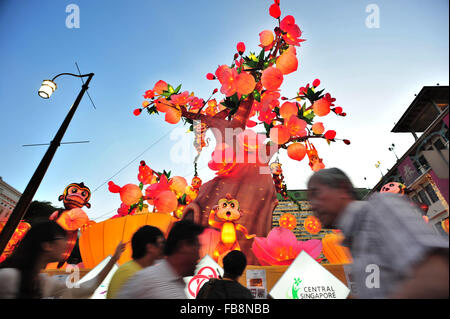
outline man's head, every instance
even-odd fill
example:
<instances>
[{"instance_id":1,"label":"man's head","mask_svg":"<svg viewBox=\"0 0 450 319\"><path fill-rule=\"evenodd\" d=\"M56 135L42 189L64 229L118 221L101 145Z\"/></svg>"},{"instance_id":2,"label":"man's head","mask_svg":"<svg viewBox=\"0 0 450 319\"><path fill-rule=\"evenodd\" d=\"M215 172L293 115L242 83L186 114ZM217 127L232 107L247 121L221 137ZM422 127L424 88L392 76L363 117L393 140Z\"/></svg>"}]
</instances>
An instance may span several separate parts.
<instances>
[{"instance_id":1,"label":"man's head","mask_svg":"<svg viewBox=\"0 0 450 319\"><path fill-rule=\"evenodd\" d=\"M163 258L163 252L165 239L163 234L159 228L153 226L145 225L137 230L134 234L131 241L132 249L132 258L135 260L146 258L152 263L155 259L159 259Z\"/></svg>"},{"instance_id":2,"label":"man's head","mask_svg":"<svg viewBox=\"0 0 450 319\"><path fill-rule=\"evenodd\" d=\"M240 277L245 269L247 265L247 259L244 253L240 251L236 250L234 250L230 252L223 258L224 276L225 277L233 279L236 279Z\"/></svg>"},{"instance_id":3,"label":"man's head","mask_svg":"<svg viewBox=\"0 0 450 319\"><path fill-rule=\"evenodd\" d=\"M195 267L200 257L199 253L200 245L198 237L203 231L203 227L187 220L183 220L174 224L168 236L165 247L164 253L177 269L180 276L189 276L194 274Z\"/></svg>"},{"instance_id":4,"label":"man's head","mask_svg":"<svg viewBox=\"0 0 450 319\"><path fill-rule=\"evenodd\" d=\"M328 169L323 169L314 173L308 182L308 199L315 214L320 220L324 228L333 228L337 218L339 217L349 203L356 200L356 194L350 180L344 172L337 168L330 168Z\"/></svg>"}]
</instances>

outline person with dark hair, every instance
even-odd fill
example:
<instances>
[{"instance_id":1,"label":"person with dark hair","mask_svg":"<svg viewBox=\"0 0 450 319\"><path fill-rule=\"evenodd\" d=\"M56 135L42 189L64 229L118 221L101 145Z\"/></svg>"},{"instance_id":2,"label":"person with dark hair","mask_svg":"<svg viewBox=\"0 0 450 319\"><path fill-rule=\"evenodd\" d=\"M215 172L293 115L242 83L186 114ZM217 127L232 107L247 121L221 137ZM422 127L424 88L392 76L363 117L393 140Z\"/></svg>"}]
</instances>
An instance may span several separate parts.
<instances>
[{"instance_id":1,"label":"person with dark hair","mask_svg":"<svg viewBox=\"0 0 450 319\"><path fill-rule=\"evenodd\" d=\"M132 260L129 261L120 266L114 274L110 281L107 293L107 299L113 299L125 282L126 282L136 273L144 268L152 265L160 259L163 258L163 249L165 240L164 235L159 228L153 226L145 225L137 230L133 235L131 240L132 252Z\"/></svg>"},{"instance_id":2,"label":"person with dark hair","mask_svg":"<svg viewBox=\"0 0 450 319\"><path fill-rule=\"evenodd\" d=\"M183 220L174 224L167 238L164 250L166 258L155 265L146 268L138 272L129 280L123 286L115 298L122 299L186 299L187 297L184 291L185 287L183 277L192 276L199 259L199 253L200 245L198 237L203 231L203 227L187 220Z\"/></svg>"},{"instance_id":3,"label":"person with dark hair","mask_svg":"<svg viewBox=\"0 0 450 319\"><path fill-rule=\"evenodd\" d=\"M253 299L253 296L250 290L240 284L238 281L247 265L247 260L245 254L238 250L233 250L226 255L223 259L224 274L223 279L218 279L212 278L202 286L196 298L199 299Z\"/></svg>"},{"instance_id":4,"label":"person with dark hair","mask_svg":"<svg viewBox=\"0 0 450 319\"><path fill-rule=\"evenodd\" d=\"M448 254L449 242L437 234L430 225L424 222L421 212L400 195L389 193L375 193L366 201L357 201L352 183L345 173L335 167L315 172L309 180L307 195L312 209L321 222L324 228L340 229L345 237L342 245L349 248L353 258L351 273L356 285L355 298L449 298L449 258Z\"/></svg>"},{"instance_id":5,"label":"person with dark hair","mask_svg":"<svg viewBox=\"0 0 450 319\"><path fill-rule=\"evenodd\" d=\"M35 225L29 230L18 246L10 257L0 264L0 299L35 298L86 298L93 294L100 284L104 280L123 251L125 246L121 243L117 246L115 253L107 264L97 276L90 280L78 285L75 282L68 286L65 282L58 280L40 272L45 269L48 263L58 262L62 259L67 243L66 231L54 221L47 221L42 223Z\"/></svg>"}]
</instances>

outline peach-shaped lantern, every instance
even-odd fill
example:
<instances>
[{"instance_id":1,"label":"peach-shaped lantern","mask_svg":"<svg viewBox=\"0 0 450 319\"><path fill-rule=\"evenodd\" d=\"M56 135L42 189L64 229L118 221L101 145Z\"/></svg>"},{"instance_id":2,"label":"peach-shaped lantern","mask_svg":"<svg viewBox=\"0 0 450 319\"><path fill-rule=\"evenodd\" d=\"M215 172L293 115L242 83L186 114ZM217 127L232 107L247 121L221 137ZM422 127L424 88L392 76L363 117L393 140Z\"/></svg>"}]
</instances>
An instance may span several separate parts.
<instances>
[{"instance_id":1,"label":"peach-shaped lantern","mask_svg":"<svg viewBox=\"0 0 450 319\"><path fill-rule=\"evenodd\" d=\"M300 143L294 143L290 145L289 145L287 149L288 156L292 159L299 161L300 161L305 157L306 153L306 148L304 144Z\"/></svg>"},{"instance_id":2,"label":"peach-shaped lantern","mask_svg":"<svg viewBox=\"0 0 450 319\"><path fill-rule=\"evenodd\" d=\"M261 82L262 84L267 90L272 91L276 91L281 85L283 81L283 76L282 72L278 69L274 67L269 67L263 71L261 78Z\"/></svg>"},{"instance_id":3,"label":"peach-shaped lantern","mask_svg":"<svg viewBox=\"0 0 450 319\"><path fill-rule=\"evenodd\" d=\"M185 192L186 187L188 186L187 182L185 178L180 176L174 176L174 177L170 179L169 184L170 189L173 191L179 196L183 195Z\"/></svg>"},{"instance_id":4,"label":"peach-shaped lantern","mask_svg":"<svg viewBox=\"0 0 450 319\"><path fill-rule=\"evenodd\" d=\"M330 113L330 107L331 103L324 98L322 98L314 102L313 107L313 111L315 114L316 115L321 117L326 115Z\"/></svg>"},{"instance_id":5,"label":"peach-shaped lantern","mask_svg":"<svg viewBox=\"0 0 450 319\"><path fill-rule=\"evenodd\" d=\"M293 115L297 115L298 113L298 108L296 104L292 102L286 102L282 104L280 108L280 115L283 119L287 120Z\"/></svg>"},{"instance_id":6,"label":"peach-shaped lantern","mask_svg":"<svg viewBox=\"0 0 450 319\"><path fill-rule=\"evenodd\" d=\"M109 191L113 192L114 193L120 193L120 197L122 202L126 205L130 206L138 202L142 196L142 192L138 185L132 184L126 184L125 186L121 187L120 188L117 184L116 186L111 180L110 182L108 182L109 187Z\"/></svg>"},{"instance_id":7,"label":"peach-shaped lantern","mask_svg":"<svg viewBox=\"0 0 450 319\"><path fill-rule=\"evenodd\" d=\"M155 85L153 89L154 92L160 95L161 93L162 95L163 91L167 91L168 89L168 85L165 81L159 80Z\"/></svg>"},{"instance_id":8,"label":"peach-shaped lantern","mask_svg":"<svg viewBox=\"0 0 450 319\"><path fill-rule=\"evenodd\" d=\"M64 211L61 215L56 221L62 228L69 231L73 231L77 230L87 223L88 223L89 219L86 213L80 208L75 208L73 209Z\"/></svg>"},{"instance_id":9,"label":"peach-shaped lantern","mask_svg":"<svg viewBox=\"0 0 450 319\"><path fill-rule=\"evenodd\" d=\"M283 125L278 125L271 128L269 136L272 142L276 143L277 144L284 144L289 141L289 140L291 136L287 127Z\"/></svg>"},{"instance_id":10,"label":"peach-shaped lantern","mask_svg":"<svg viewBox=\"0 0 450 319\"><path fill-rule=\"evenodd\" d=\"M323 123L319 122L315 123L314 123L311 128L313 132L313 133L318 135L323 134L324 130L325 130L324 127Z\"/></svg>"},{"instance_id":11,"label":"peach-shaped lantern","mask_svg":"<svg viewBox=\"0 0 450 319\"><path fill-rule=\"evenodd\" d=\"M298 67L298 60L295 54L295 48L292 46L277 58L276 63L276 67L285 75L296 71Z\"/></svg>"},{"instance_id":12,"label":"peach-shaped lantern","mask_svg":"<svg viewBox=\"0 0 450 319\"><path fill-rule=\"evenodd\" d=\"M280 217L279 222L280 227L283 227L288 229L291 230L295 229L295 228L297 225L297 220L295 216L289 213L285 213Z\"/></svg>"},{"instance_id":13,"label":"peach-shaped lantern","mask_svg":"<svg viewBox=\"0 0 450 319\"><path fill-rule=\"evenodd\" d=\"M319 233L322 227L322 226L319 219L316 217L311 215L306 218L304 222L304 227L307 232L311 234L315 234Z\"/></svg>"},{"instance_id":14,"label":"peach-shaped lantern","mask_svg":"<svg viewBox=\"0 0 450 319\"><path fill-rule=\"evenodd\" d=\"M236 78L236 90L238 94L245 95L250 94L254 90L256 83L254 77L250 74L246 72L241 72L243 73L238 74Z\"/></svg>"},{"instance_id":15,"label":"peach-shaped lantern","mask_svg":"<svg viewBox=\"0 0 450 319\"><path fill-rule=\"evenodd\" d=\"M180 121L182 112L179 106L172 106L174 107L169 107L166 113L165 117L165 121L171 124L176 124Z\"/></svg>"},{"instance_id":16,"label":"peach-shaped lantern","mask_svg":"<svg viewBox=\"0 0 450 319\"><path fill-rule=\"evenodd\" d=\"M178 206L178 200L175 194L171 191L163 191L157 195L153 202L156 209L159 213L170 213L175 210Z\"/></svg>"}]
</instances>

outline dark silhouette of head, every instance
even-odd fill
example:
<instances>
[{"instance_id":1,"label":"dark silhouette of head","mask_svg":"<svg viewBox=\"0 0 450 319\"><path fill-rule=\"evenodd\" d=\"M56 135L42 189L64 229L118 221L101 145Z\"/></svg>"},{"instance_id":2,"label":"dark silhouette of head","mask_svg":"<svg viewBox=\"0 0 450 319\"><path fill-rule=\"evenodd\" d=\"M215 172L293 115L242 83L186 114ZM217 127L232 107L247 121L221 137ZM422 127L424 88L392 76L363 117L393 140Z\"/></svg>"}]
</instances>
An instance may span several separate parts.
<instances>
[{"instance_id":1,"label":"dark silhouette of head","mask_svg":"<svg viewBox=\"0 0 450 319\"><path fill-rule=\"evenodd\" d=\"M223 259L224 277L232 279L237 279L241 276L247 265L247 259L244 253L238 250L233 250L226 255Z\"/></svg>"}]
</instances>

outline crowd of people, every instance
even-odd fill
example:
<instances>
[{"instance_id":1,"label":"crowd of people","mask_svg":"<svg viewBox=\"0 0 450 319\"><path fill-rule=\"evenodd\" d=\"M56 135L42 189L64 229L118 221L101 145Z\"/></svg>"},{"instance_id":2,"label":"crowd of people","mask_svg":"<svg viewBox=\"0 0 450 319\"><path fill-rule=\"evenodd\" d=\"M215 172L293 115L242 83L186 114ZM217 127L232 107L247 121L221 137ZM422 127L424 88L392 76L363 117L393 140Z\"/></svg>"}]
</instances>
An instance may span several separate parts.
<instances>
[{"instance_id":1,"label":"crowd of people","mask_svg":"<svg viewBox=\"0 0 450 319\"><path fill-rule=\"evenodd\" d=\"M320 220L324 228L341 230L345 237L343 245L350 249L353 259L350 269L356 285L357 294L350 297L354 298L449 298L449 273L448 240L437 234L417 214L416 209L403 198L395 194L375 194L365 201L357 201L352 183L345 173L335 167L315 172L308 182L308 199L315 214ZM107 299L186 299L184 277L194 275L195 268L200 258L200 245L198 237L205 228L190 221L183 220L174 224L166 239L158 228L151 226L143 226L135 232L131 239L132 259L119 267L110 281L107 293ZM41 273L49 263L60 261L66 245L66 232L55 222L49 221L32 227L12 255L0 264L0 298L89 298L103 281L119 259L126 245L120 242L110 260L98 275L74 288L61 281ZM224 278L210 279L199 291L197 299L253 299L250 290L240 284L239 279L248 264L244 252L233 250L223 258ZM379 268L379 285L367 285L367 268L370 264Z\"/></svg>"}]
</instances>

